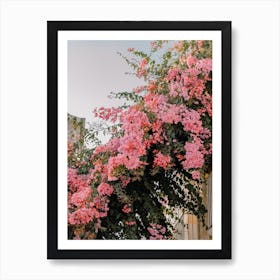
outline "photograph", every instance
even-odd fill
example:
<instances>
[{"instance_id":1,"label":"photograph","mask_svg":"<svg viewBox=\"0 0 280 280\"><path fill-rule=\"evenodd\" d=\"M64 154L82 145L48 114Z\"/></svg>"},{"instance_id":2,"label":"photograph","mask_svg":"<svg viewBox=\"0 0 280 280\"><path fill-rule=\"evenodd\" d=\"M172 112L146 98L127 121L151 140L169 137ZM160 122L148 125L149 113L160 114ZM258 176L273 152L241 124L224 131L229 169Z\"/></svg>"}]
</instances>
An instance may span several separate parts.
<instances>
[{"instance_id":1,"label":"photograph","mask_svg":"<svg viewBox=\"0 0 280 280\"><path fill-rule=\"evenodd\" d=\"M165 280L280 280L279 260L280 212L280 144L280 63L280 0L213 1L163 1L159 0L139 1L86 1L0 0L0 62L0 127L1 131L0 194L0 279L59 280L87 280L91 279L138 280L142 279ZM265 221L267 226L259 226L259 221Z\"/></svg>"},{"instance_id":2,"label":"photograph","mask_svg":"<svg viewBox=\"0 0 280 280\"><path fill-rule=\"evenodd\" d=\"M205 40L181 41L112 41L68 41L68 225L68 239L147 239L151 240L164 239L212 239L211 203L212 149L212 41Z\"/></svg>"},{"instance_id":3,"label":"photograph","mask_svg":"<svg viewBox=\"0 0 280 280\"><path fill-rule=\"evenodd\" d=\"M145 258L173 258L181 253L181 258L228 258L230 254L231 235L230 230L230 76L230 22L223 22L48 22L48 74L49 142L48 223L48 239L49 257L122 258L126 257Z\"/></svg>"}]
</instances>

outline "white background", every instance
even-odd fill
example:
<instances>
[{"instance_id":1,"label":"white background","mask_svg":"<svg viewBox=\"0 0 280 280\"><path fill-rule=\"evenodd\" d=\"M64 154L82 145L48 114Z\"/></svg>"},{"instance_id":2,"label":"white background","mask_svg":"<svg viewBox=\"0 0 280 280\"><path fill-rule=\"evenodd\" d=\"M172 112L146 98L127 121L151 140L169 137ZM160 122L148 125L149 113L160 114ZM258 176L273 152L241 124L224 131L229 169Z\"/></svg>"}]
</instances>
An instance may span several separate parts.
<instances>
[{"instance_id":1,"label":"white background","mask_svg":"<svg viewBox=\"0 0 280 280\"><path fill-rule=\"evenodd\" d=\"M0 1L1 37L1 176L0 208L1 212L0 239L0 279L163 279L280 279L279 260L280 247L279 214L279 104L279 1L160 1L99 1L11 1ZM212 260L143 260L110 261L92 260L46 260L46 80L46 20L233 20L233 76L233 94L232 103L233 111L232 136L233 144L232 192L233 208L233 259L216 261Z\"/></svg>"}]
</instances>

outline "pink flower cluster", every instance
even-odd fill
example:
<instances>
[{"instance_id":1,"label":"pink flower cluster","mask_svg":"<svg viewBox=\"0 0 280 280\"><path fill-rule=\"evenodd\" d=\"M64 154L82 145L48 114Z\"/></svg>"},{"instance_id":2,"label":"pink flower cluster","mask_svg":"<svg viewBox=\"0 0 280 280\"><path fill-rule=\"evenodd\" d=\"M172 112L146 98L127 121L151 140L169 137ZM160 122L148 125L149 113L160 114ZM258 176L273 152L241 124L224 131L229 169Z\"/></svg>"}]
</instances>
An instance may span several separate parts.
<instances>
[{"instance_id":1,"label":"pink flower cluster","mask_svg":"<svg viewBox=\"0 0 280 280\"><path fill-rule=\"evenodd\" d=\"M136 76L139 78L141 78L143 76L147 73L147 67L146 69L147 63L148 63L146 58L143 58L140 63L139 68L138 68Z\"/></svg>"},{"instance_id":2,"label":"pink flower cluster","mask_svg":"<svg viewBox=\"0 0 280 280\"><path fill-rule=\"evenodd\" d=\"M200 116L198 112L192 109L189 109L188 111L187 109L184 115L182 115L182 119L181 122L183 125L185 131L187 132L189 131L193 133L194 134L199 134L202 130L203 132L202 120L201 122Z\"/></svg>"},{"instance_id":3,"label":"pink flower cluster","mask_svg":"<svg viewBox=\"0 0 280 280\"><path fill-rule=\"evenodd\" d=\"M155 94L151 92L144 96L145 106L151 111L155 113L157 113L161 107L161 106L165 106L163 105L167 104L168 98L166 95L159 94Z\"/></svg>"},{"instance_id":4,"label":"pink flower cluster","mask_svg":"<svg viewBox=\"0 0 280 280\"><path fill-rule=\"evenodd\" d=\"M151 223L149 228L148 226L147 230L149 231L150 235L151 235L149 239L152 240L160 240L165 239L164 235L166 232L166 228L161 225L155 223Z\"/></svg>"},{"instance_id":5,"label":"pink flower cluster","mask_svg":"<svg viewBox=\"0 0 280 280\"><path fill-rule=\"evenodd\" d=\"M106 183L102 182L97 188L98 193L103 196L104 195L111 196L111 194L112 194L114 190L112 186Z\"/></svg>"},{"instance_id":6,"label":"pink flower cluster","mask_svg":"<svg viewBox=\"0 0 280 280\"><path fill-rule=\"evenodd\" d=\"M68 168L68 186L69 190L71 193L85 189L88 187L88 176L84 175L79 175L77 174L77 170L74 168Z\"/></svg>"},{"instance_id":7,"label":"pink flower cluster","mask_svg":"<svg viewBox=\"0 0 280 280\"><path fill-rule=\"evenodd\" d=\"M133 92L136 92L134 93L138 94L144 91L146 87L144 86L139 86L135 88L134 87Z\"/></svg>"},{"instance_id":8,"label":"pink flower cluster","mask_svg":"<svg viewBox=\"0 0 280 280\"><path fill-rule=\"evenodd\" d=\"M86 208L80 208L78 209L72 213L69 213L68 216L68 223L72 225L86 224L90 222L97 216L98 216L98 212L93 208L94 209Z\"/></svg>"},{"instance_id":9,"label":"pink flower cluster","mask_svg":"<svg viewBox=\"0 0 280 280\"><path fill-rule=\"evenodd\" d=\"M94 116L110 122L119 121L121 125L118 129L119 135L115 134L107 144L96 147L90 159L92 166L88 175L79 175L75 168L68 168L68 223L76 229L75 239L86 238L79 234L79 228L93 221L97 232L101 225L101 219L107 216L109 200L116 188L116 184L120 184L124 187L136 180L140 180L146 165L150 164L147 160L151 147L153 148L154 158L153 165L155 172L159 172L160 168L167 170L174 166L174 158L180 162L185 170L189 172L194 180L202 180L201 172L205 162L205 156L212 153L211 136L211 131L203 125L203 120L212 116L212 96L206 89L207 82L211 80L212 62L211 58L200 58L194 53L186 52L184 42L177 42L173 49L181 54L179 58L179 63L170 67L169 71L162 77L147 81L147 85L135 88L134 93L141 93L144 100L124 110L120 108L105 108L93 109ZM190 137L186 143L179 139L170 139L165 127L170 127L177 124L176 128L181 126L184 133ZM153 223L146 229L150 232L150 240L164 239L166 235L166 227ZM136 71L136 76L146 78L149 71L148 59L143 57ZM125 204L121 211L127 214L132 212L132 205ZM131 227L137 223L133 220L122 222ZM202 49L203 41L197 43L197 50ZM168 203L168 197L160 202L164 205ZM153 43L152 47L156 49L162 45ZM163 150L151 145L166 146ZM74 148L69 146L69 156ZM132 48L127 51L135 52Z\"/></svg>"},{"instance_id":10,"label":"pink flower cluster","mask_svg":"<svg viewBox=\"0 0 280 280\"><path fill-rule=\"evenodd\" d=\"M212 107L212 101L209 97L205 91L205 83L211 79L209 75L212 70L212 61L209 57L198 61L197 56L189 55L185 57L183 56L180 60L181 64L186 64L188 68L179 68L181 67L170 68L167 75L167 79L169 82L169 93L171 97L181 97L187 101L193 97L203 105L208 107L207 112L211 117Z\"/></svg>"},{"instance_id":11,"label":"pink flower cluster","mask_svg":"<svg viewBox=\"0 0 280 280\"><path fill-rule=\"evenodd\" d=\"M106 217L109 210L108 206L109 200L107 197L103 196L95 196L93 199L93 203L91 205L95 207L98 211L99 213L99 217L101 218ZM100 222L100 221L101 220L97 221Z\"/></svg>"},{"instance_id":12,"label":"pink flower cluster","mask_svg":"<svg viewBox=\"0 0 280 280\"><path fill-rule=\"evenodd\" d=\"M126 187L131 181L131 178L130 177L122 176L120 178L122 185L122 187Z\"/></svg>"},{"instance_id":13,"label":"pink flower cluster","mask_svg":"<svg viewBox=\"0 0 280 280\"><path fill-rule=\"evenodd\" d=\"M102 197L96 196L92 199L92 189L90 185L91 181L91 174L87 175L82 175L78 174L76 169L72 168L68 168L68 224L74 226L79 226L87 224L92 221L96 220L96 230L98 229L98 225L100 225L100 218L107 216L108 209L108 201L106 197ZM76 239L80 239L80 235L76 235ZM100 170L100 166L96 168ZM109 193L108 189L105 193ZM80 231L74 231L77 233Z\"/></svg>"},{"instance_id":14,"label":"pink flower cluster","mask_svg":"<svg viewBox=\"0 0 280 280\"><path fill-rule=\"evenodd\" d=\"M93 153L91 160L94 160L94 157L99 154L101 153L112 152L110 153L116 152L120 145L120 139L118 138L112 138L104 145L100 145L96 147Z\"/></svg>"},{"instance_id":15,"label":"pink flower cluster","mask_svg":"<svg viewBox=\"0 0 280 280\"><path fill-rule=\"evenodd\" d=\"M165 40L160 40L156 41L152 41L150 44L152 52L153 51L157 51L157 50L162 48L164 43L166 43L169 41Z\"/></svg>"},{"instance_id":16,"label":"pink flower cluster","mask_svg":"<svg viewBox=\"0 0 280 280\"><path fill-rule=\"evenodd\" d=\"M200 178L200 172L196 170L194 172L193 170L192 177L194 180L199 180Z\"/></svg>"},{"instance_id":17,"label":"pink flower cluster","mask_svg":"<svg viewBox=\"0 0 280 280\"><path fill-rule=\"evenodd\" d=\"M192 55L188 55L186 59L187 64L189 68L190 68L196 65L198 61L197 57Z\"/></svg>"},{"instance_id":18,"label":"pink flower cluster","mask_svg":"<svg viewBox=\"0 0 280 280\"><path fill-rule=\"evenodd\" d=\"M150 125L150 121L145 112L141 111L137 106L133 106L128 109L128 110L123 112L121 116L121 121L123 125L122 127L125 132L125 134L133 134L135 129L137 129L139 131Z\"/></svg>"},{"instance_id":19,"label":"pink flower cluster","mask_svg":"<svg viewBox=\"0 0 280 280\"><path fill-rule=\"evenodd\" d=\"M93 111L94 117L97 117L107 121L116 122L117 118L118 120L119 115L122 111L122 109L120 108L115 108L113 107L109 108L102 107L98 108L95 108Z\"/></svg>"},{"instance_id":20,"label":"pink flower cluster","mask_svg":"<svg viewBox=\"0 0 280 280\"><path fill-rule=\"evenodd\" d=\"M77 192L73 193L73 194L69 202L74 205L78 207L82 207L86 205L91 196L92 190L89 186L85 186L85 187L81 189L81 187Z\"/></svg>"},{"instance_id":21,"label":"pink flower cluster","mask_svg":"<svg viewBox=\"0 0 280 280\"><path fill-rule=\"evenodd\" d=\"M168 71L167 79L170 81L179 80L180 80L180 76L178 75L179 73L179 69L176 67L177 68L173 67L175 68L170 68Z\"/></svg>"},{"instance_id":22,"label":"pink flower cluster","mask_svg":"<svg viewBox=\"0 0 280 280\"><path fill-rule=\"evenodd\" d=\"M158 153L157 153L154 159L154 166L158 166L163 168L166 169L170 166L171 161L171 157L168 155L164 155L160 152Z\"/></svg>"},{"instance_id":23,"label":"pink flower cluster","mask_svg":"<svg viewBox=\"0 0 280 280\"><path fill-rule=\"evenodd\" d=\"M187 141L185 145L186 155L186 160L182 163L184 168L187 170L193 168L202 168L202 167L204 163L204 158L203 151L200 151L203 149L203 145L197 141L193 143L188 142Z\"/></svg>"},{"instance_id":24,"label":"pink flower cluster","mask_svg":"<svg viewBox=\"0 0 280 280\"><path fill-rule=\"evenodd\" d=\"M131 207L130 209L129 205L125 204L127 205L124 205L124 207L122 209L123 212L127 214L131 212Z\"/></svg>"},{"instance_id":25,"label":"pink flower cluster","mask_svg":"<svg viewBox=\"0 0 280 280\"><path fill-rule=\"evenodd\" d=\"M146 145L143 139L144 134L146 128L150 127L150 123L148 117L144 112L140 111L135 107L131 107L126 111L121 114L122 128L124 132L123 136L119 138L119 145L117 149L117 154L111 156L108 161L108 177L110 181L118 180L122 173L118 174L117 175L115 171L117 167L122 166L126 167L129 170L134 170L147 164L139 159L146 154Z\"/></svg>"}]
</instances>

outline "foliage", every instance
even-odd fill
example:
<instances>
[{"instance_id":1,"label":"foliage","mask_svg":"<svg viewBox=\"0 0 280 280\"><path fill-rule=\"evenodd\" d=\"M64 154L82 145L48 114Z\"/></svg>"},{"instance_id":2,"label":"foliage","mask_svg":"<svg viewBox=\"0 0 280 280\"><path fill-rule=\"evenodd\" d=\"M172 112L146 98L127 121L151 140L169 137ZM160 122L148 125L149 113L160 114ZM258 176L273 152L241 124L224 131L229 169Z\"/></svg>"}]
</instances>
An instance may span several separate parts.
<instances>
[{"instance_id":1,"label":"foliage","mask_svg":"<svg viewBox=\"0 0 280 280\"><path fill-rule=\"evenodd\" d=\"M134 70L133 74L144 81L144 85L129 92L111 93L110 96L129 102L117 108L94 108L94 116L109 124L103 130L112 135L110 140L104 145L98 143L95 130L85 131L80 141L91 138L95 141L95 147L90 149L80 144L70 144L68 154L68 229L69 239L174 239L172 222L174 210L179 208L186 213L194 214L203 222L207 210L203 204L200 189L211 169L212 139L212 41L183 41L175 42L173 47L168 48L165 41L156 41L151 43L151 53L147 54L130 48L127 57L120 54ZM160 60L156 55L161 54Z\"/></svg>"}]
</instances>

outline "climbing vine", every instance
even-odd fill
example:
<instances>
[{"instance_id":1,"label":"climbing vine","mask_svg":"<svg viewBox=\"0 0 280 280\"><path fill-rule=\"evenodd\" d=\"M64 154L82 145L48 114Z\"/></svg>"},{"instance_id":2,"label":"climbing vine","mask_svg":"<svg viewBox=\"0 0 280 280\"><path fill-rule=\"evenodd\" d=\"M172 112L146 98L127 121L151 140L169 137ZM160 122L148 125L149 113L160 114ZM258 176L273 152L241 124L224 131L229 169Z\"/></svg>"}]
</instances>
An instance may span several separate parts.
<instances>
[{"instance_id":1,"label":"climbing vine","mask_svg":"<svg viewBox=\"0 0 280 280\"><path fill-rule=\"evenodd\" d=\"M212 48L211 41L179 41L170 46L171 42L163 41L151 42L151 51L147 54L130 47L126 55L120 54L130 66L134 75L143 81L143 85L128 92L110 93L110 98L123 99L123 105L111 108L93 108L93 115L102 122L101 130L110 135L110 139L105 145L99 142L94 129L82 131L79 142L68 144L68 239L174 239L174 229L171 220L176 218L173 211L178 208L186 213L195 214L204 224L204 217L207 211L203 203L200 190L211 170L212 154ZM90 148L84 143L90 139L94 144Z\"/></svg>"}]
</instances>

